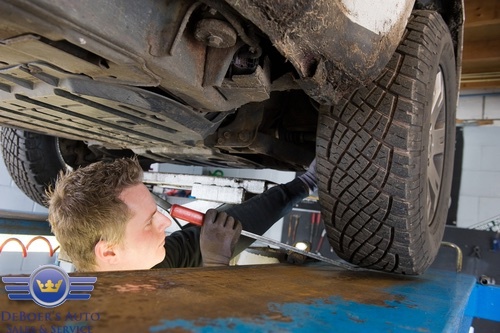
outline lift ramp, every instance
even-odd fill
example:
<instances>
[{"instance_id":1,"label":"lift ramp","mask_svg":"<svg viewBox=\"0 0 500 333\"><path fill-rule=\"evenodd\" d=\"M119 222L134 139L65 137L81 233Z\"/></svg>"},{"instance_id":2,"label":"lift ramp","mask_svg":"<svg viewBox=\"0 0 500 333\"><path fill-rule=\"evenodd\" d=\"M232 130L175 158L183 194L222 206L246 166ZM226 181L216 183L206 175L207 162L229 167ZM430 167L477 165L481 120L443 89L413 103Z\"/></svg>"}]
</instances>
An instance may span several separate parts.
<instances>
[{"instance_id":1,"label":"lift ramp","mask_svg":"<svg viewBox=\"0 0 500 333\"><path fill-rule=\"evenodd\" d=\"M89 313L88 320L57 320L57 315L50 315L35 325L49 327L77 327L86 326L91 327L91 332L329 332L467 332L476 308L485 307L484 298L473 297L477 284L474 277L453 272L430 270L423 275L410 277L370 271L349 271L321 263L300 266L281 264L251 266L152 270L79 274L72 273L71 276L88 276L97 277L90 299L85 301L68 300L54 309L45 309L33 302L8 300L4 286L0 286L0 308L9 313L58 313L65 317L68 313ZM2 325L20 326L19 322L9 320L6 313ZM500 287L491 298L498 301Z\"/></svg>"}]
</instances>

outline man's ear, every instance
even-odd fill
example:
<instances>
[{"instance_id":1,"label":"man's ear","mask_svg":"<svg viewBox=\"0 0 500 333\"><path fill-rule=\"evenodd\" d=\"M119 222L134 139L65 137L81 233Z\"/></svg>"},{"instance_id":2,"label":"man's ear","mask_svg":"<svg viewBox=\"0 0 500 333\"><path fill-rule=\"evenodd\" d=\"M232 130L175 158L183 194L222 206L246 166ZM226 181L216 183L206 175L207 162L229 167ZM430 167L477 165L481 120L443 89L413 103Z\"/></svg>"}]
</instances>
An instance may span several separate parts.
<instances>
[{"instance_id":1,"label":"man's ear","mask_svg":"<svg viewBox=\"0 0 500 333\"><path fill-rule=\"evenodd\" d=\"M94 249L97 263L98 266L105 269L111 267L115 266L118 262L119 258L116 252L116 246L111 246L106 240L101 240L96 244Z\"/></svg>"}]
</instances>

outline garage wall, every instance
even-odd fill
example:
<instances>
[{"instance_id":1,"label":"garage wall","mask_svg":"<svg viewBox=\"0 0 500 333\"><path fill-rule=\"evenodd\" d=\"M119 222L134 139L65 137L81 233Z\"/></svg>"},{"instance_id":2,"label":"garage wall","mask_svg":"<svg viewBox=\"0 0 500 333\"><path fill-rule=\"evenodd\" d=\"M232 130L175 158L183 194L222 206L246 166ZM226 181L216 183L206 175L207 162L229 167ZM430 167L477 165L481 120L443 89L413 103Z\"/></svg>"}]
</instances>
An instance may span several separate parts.
<instances>
[{"instance_id":1,"label":"garage wall","mask_svg":"<svg viewBox=\"0 0 500 333\"><path fill-rule=\"evenodd\" d=\"M459 103L459 107L457 111L457 118L464 121L463 129L464 139L464 145L461 183L458 207L457 226L466 228L500 214L500 94L483 95L461 96Z\"/></svg>"}]
</instances>

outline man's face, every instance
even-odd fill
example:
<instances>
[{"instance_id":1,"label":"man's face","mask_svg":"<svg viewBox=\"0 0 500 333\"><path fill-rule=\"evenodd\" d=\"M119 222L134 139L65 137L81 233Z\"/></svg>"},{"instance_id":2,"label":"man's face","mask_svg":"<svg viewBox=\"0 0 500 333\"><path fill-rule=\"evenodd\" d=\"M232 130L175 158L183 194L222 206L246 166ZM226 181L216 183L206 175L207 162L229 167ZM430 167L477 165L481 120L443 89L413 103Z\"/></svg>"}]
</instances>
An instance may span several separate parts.
<instances>
[{"instance_id":1,"label":"man's face","mask_svg":"<svg viewBox=\"0 0 500 333\"><path fill-rule=\"evenodd\" d=\"M144 184L138 184L124 189L119 197L128 207L132 215L131 219L127 222L126 226L124 239L121 244L117 246L117 253L120 257L120 269L128 270L147 269L151 268L165 259L165 250L164 246L165 238L165 229L171 225L171 221L157 210L157 206L148 189Z\"/></svg>"}]
</instances>

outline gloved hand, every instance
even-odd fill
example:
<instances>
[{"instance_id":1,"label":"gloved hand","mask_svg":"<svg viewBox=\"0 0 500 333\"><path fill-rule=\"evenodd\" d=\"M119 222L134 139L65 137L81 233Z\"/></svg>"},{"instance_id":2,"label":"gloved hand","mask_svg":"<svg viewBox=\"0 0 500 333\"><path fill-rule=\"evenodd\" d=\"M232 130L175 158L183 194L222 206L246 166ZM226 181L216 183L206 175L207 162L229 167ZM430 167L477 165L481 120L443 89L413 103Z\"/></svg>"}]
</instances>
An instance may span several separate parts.
<instances>
[{"instance_id":1,"label":"gloved hand","mask_svg":"<svg viewBox=\"0 0 500 333\"><path fill-rule=\"evenodd\" d=\"M311 192L315 191L317 187L316 170L316 157L311 163L309 166L308 170L303 174L297 177L300 179L308 186Z\"/></svg>"},{"instance_id":2,"label":"gloved hand","mask_svg":"<svg viewBox=\"0 0 500 333\"><path fill-rule=\"evenodd\" d=\"M234 250L236 242L238 241L242 228L241 223L225 213L226 212L219 212L215 209L211 209L206 212L200 236L200 245L203 263L203 266L228 266Z\"/></svg>"}]
</instances>

